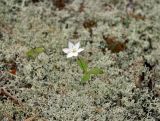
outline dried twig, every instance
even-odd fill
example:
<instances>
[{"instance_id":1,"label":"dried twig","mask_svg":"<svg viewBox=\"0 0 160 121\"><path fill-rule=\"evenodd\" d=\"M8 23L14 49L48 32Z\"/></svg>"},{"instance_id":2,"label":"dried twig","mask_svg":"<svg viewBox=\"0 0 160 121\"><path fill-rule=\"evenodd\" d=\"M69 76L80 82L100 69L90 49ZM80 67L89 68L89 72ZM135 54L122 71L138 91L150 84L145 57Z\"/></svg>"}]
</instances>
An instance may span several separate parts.
<instances>
[{"instance_id":1,"label":"dried twig","mask_svg":"<svg viewBox=\"0 0 160 121\"><path fill-rule=\"evenodd\" d=\"M32 121L38 116L32 116L28 118L23 121Z\"/></svg>"},{"instance_id":2,"label":"dried twig","mask_svg":"<svg viewBox=\"0 0 160 121\"><path fill-rule=\"evenodd\" d=\"M19 101L16 97L11 95L4 87L0 87L0 96L6 96L10 98L15 104L22 105L21 101Z\"/></svg>"}]
</instances>

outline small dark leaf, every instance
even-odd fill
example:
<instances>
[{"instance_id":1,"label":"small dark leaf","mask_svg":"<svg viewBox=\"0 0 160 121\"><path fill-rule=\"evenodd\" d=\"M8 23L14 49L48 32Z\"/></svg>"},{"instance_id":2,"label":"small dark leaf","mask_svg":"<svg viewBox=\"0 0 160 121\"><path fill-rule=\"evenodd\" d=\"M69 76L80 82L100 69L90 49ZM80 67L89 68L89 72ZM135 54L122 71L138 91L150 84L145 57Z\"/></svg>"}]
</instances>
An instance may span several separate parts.
<instances>
[{"instance_id":1,"label":"small dark leaf","mask_svg":"<svg viewBox=\"0 0 160 121\"><path fill-rule=\"evenodd\" d=\"M124 51L126 48L126 44L118 41L116 41L116 38L112 36L106 36L108 37L103 36L103 38L105 41L109 50L111 50L112 53L119 53L120 51Z\"/></svg>"},{"instance_id":2,"label":"small dark leaf","mask_svg":"<svg viewBox=\"0 0 160 121\"><path fill-rule=\"evenodd\" d=\"M60 10L62 10L65 6L65 0L52 0L54 5Z\"/></svg>"},{"instance_id":3,"label":"small dark leaf","mask_svg":"<svg viewBox=\"0 0 160 121\"><path fill-rule=\"evenodd\" d=\"M15 62L11 60L11 62L10 60L7 64L7 67L9 71L9 73L14 74L12 75L16 75L17 67L17 66L16 62Z\"/></svg>"},{"instance_id":4,"label":"small dark leaf","mask_svg":"<svg viewBox=\"0 0 160 121\"><path fill-rule=\"evenodd\" d=\"M91 29L93 27L97 26L97 23L93 20L86 20L86 22L85 20L83 24L84 28L88 28Z\"/></svg>"},{"instance_id":5,"label":"small dark leaf","mask_svg":"<svg viewBox=\"0 0 160 121\"><path fill-rule=\"evenodd\" d=\"M16 69L13 69L9 71L11 74L16 75Z\"/></svg>"}]
</instances>

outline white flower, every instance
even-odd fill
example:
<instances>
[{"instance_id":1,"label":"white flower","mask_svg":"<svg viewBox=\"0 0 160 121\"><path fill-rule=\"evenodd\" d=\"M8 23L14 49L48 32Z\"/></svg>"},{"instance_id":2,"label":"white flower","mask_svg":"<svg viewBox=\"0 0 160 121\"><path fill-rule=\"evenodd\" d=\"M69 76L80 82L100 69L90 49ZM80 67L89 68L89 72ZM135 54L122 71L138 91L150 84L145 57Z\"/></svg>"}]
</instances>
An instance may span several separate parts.
<instances>
[{"instance_id":1,"label":"white flower","mask_svg":"<svg viewBox=\"0 0 160 121\"><path fill-rule=\"evenodd\" d=\"M74 45L73 43L69 42L68 44L68 48L64 48L63 51L63 52L67 54L67 58L73 57L74 56L78 56L78 52L79 53L85 49L81 48L80 47L80 42L78 42L78 43Z\"/></svg>"}]
</instances>

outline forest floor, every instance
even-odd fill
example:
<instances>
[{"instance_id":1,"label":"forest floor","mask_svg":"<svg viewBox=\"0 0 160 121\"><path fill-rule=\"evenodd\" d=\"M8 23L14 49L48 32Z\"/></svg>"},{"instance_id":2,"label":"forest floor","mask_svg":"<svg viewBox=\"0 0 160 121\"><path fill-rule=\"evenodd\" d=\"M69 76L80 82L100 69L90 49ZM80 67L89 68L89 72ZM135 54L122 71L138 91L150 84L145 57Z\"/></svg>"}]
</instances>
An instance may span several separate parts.
<instances>
[{"instance_id":1,"label":"forest floor","mask_svg":"<svg viewBox=\"0 0 160 121\"><path fill-rule=\"evenodd\" d=\"M160 0L67 0L0 0L0 121L159 121L160 119ZM65 53L61 50L67 48L69 40L74 43L80 42L81 46L85 50L77 56L84 58L88 64L89 68L97 67L103 69L103 74L99 74L95 76L92 75L85 84L80 84L83 73L74 58L67 58Z\"/></svg>"}]
</instances>

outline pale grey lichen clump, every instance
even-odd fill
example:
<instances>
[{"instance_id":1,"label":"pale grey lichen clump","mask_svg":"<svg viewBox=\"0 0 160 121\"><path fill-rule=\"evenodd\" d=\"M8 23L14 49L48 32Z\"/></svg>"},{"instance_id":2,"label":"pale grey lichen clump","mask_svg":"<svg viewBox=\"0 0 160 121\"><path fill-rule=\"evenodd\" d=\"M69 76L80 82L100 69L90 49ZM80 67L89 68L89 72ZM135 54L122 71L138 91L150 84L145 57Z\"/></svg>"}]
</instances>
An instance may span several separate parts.
<instances>
[{"instance_id":1,"label":"pale grey lichen clump","mask_svg":"<svg viewBox=\"0 0 160 121\"><path fill-rule=\"evenodd\" d=\"M10 100L4 96L0 96L0 120L8 120L11 118L16 121L20 121L32 116L36 116L35 120L44 121L132 121L143 120L148 121L156 121L160 120L160 22L160 4L159 0L134 0L135 13L142 15L141 18L127 17L126 8L127 0L117 1L119 0L84 0L71 0L67 2L64 9L59 10L52 2L52 0L0 0L0 72L5 70L4 61L8 61L12 60L16 62L17 67L17 71L16 75L8 73L0 73L0 87L4 87L8 89L10 93L22 101L22 107L15 104ZM92 77L90 81L83 85L79 84L82 74L82 72L76 63L74 59L67 59L62 49L67 47L68 39L75 43L80 41L85 50L81 54L89 63L89 67L99 67L104 70L104 74L96 77ZM118 53L114 53L105 46L105 53L102 52L101 46L105 44L103 35L107 36L110 35L115 37L119 41L126 44L126 49ZM33 59L27 57L26 52L35 47L42 47L46 50ZM87 20L95 21L96 25L92 27L92 34L88 28L85 28L83 24ZM85 10L79 11L82 2ZM77 38L73 37L75 32L79 33ZM145 15L145 20L142 16Z\"/></svg>"}]
</instances>

